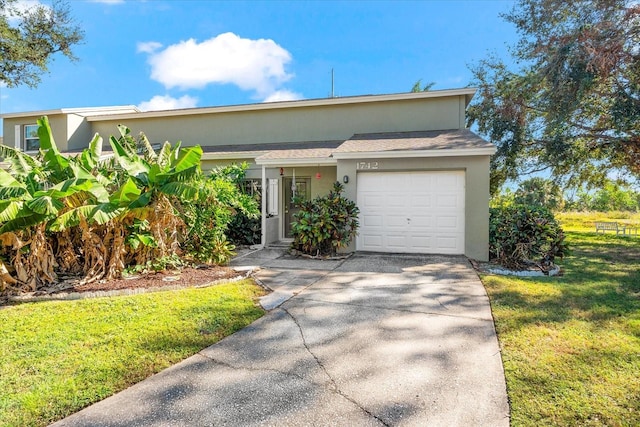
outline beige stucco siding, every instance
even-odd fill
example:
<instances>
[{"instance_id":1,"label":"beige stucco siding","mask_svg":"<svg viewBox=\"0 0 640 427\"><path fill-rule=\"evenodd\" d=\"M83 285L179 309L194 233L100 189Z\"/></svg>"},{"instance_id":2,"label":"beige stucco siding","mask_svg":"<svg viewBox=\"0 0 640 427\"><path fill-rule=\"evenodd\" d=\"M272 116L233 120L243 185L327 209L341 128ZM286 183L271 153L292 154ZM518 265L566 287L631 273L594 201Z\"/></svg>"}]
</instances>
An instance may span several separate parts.
<instances>
[{"instance_id":1,"label":"beige stucco siding","mask_svg":"<svg viewBox=\"0 0 640 427\"><path fill-rule=\"evenodd\" d=\"M91 124L86 121L85 117L75 114L69 114L67 122L68 124L67 132L68 136L68 145L66 150L72 151L76 151L84 149L88 147L90 142L94 135L92 131ZM103 139L103 145L108 145L108 138L102 135Z\"/></svg>"},{"instance_id":2,"label":"beige stucco siding","mask_svg":"<svg viewBox=\"0 0 640 427\"><path fill-rule=\"evenodd\" d=\"M24 125L37 125L37 120L41 118L40 116L25 116L27 117L13 118L4 118L3 123L4 139L3 144L15 148L15 126L21 126L21 142L24 143ZM66 115L59 114L48 116L49 121L53 134L54 139L60 151L67 151L67 130L68 128Z\"/></svg>"},{"instance_id":3,"label":"beige stucco siding","mask_svg":"<svg viewBox=\"0 0 640 427\"><path fill-rule=\"evenodd\" d=\"M342 181L345 175L349 177L349 183L345 185L345 195L353 200L357 200L357 181L358 173L378 172L387 171L437 171L460 170L465 171L465 255L471 258L484 261L488 260L489 218L489 156L464 156L459 157L451 157L388 159L383 158L375 159L363 159L369 163L376 162L375 170L358 170L358 160L338 160L337 173L338 180ZM354 242L348 250L356 250Z\"/></svg>"},{"instance_id":4,"label":"beige stucco siding","mask_svg":"<svg viewBox=\"0 0 640 427\"><path fill-rule=\"evenodd\" d=\"M423 100L410 100L338 105L330 105L270 110L269 109L177 116L129 118L118 121L92 121L93 132L99 132L104 138L117 133L117 124L125 124L136 134L142 131L155 143L182 141L185 146L197 145L208 146L239 144L311 141L347 139L356 133L387 132L447 129L456 129L465 124L461 118L460 104L464 105L464 96L430 99L427 103Z\"/></svg>"}]
</instances>

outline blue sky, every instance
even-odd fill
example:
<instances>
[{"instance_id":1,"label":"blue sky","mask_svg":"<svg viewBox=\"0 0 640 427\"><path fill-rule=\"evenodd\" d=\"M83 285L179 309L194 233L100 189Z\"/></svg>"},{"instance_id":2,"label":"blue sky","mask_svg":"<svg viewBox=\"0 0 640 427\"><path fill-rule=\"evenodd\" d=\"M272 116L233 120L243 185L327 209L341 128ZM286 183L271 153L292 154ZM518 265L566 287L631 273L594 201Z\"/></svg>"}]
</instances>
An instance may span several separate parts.
<instances>
[{"instance_id":1,"label":"blue sky","mask_svg":"<svg viewBox=\"0 0 640 427\"><path fill-rule=\"evenodd\" d=\"M470 66L493 52L503 58L508 57L507 45L516 42L514 27L503 21L498 15L511 9L514 1L348 1L277 1L219 2L200 0L160 0L138 1L101 0L92 1L70 0L71 13L85 32L85 43L75 48L77 63L58 55L37 89L0 87L0 113L66 108L117 105L135 105L144 110L211 106L326 97L331 94L331 68L335 73L335 96L406 92L418 79L435 83L434 90L467 86L471 79Z\"/></svg>"}]
</instances>

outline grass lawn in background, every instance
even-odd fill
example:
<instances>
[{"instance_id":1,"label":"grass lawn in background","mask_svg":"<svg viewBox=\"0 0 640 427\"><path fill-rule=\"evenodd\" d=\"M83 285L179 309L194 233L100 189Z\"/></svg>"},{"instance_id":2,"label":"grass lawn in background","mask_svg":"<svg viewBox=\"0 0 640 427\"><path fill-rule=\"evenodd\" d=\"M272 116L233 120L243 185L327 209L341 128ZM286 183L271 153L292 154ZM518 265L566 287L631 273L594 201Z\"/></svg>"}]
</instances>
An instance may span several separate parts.
<instances>
[{"instance_id":1,"label":"grass lawn in background","mask_svg":"<svg viewBox=\"0 0 640 427\"><path fill-rule=\"evenodd\" d=\"M632 216L625 218L606 217L601 214L557 215L565 229L572 254L559 263L563 266L564 276L548 278L520 278L486 275L482 279L490 298L503 358L513 426L529 426L552 425L560 426L579 425L637 426L640 421L640 237L618 236L613 233L596 235L593 221L624 219L632 223L638 220Z\"/></svg>"},{"instance_id":2,"label":"grass lawn in background","mask_svg":"<svg viewBox=\"0 0 640 427\"><path fill-rule=\"evenodd\" d=\"M257 305L256 298L265 292L249 279L205 288L195 288L128 296L21 304L0 309L0 323L2 330L0 337L0 426L43 426L69 415L93 403L103 399L193 354L244 327L263 315L264 311Z\"/></svg>"}]
</instances>

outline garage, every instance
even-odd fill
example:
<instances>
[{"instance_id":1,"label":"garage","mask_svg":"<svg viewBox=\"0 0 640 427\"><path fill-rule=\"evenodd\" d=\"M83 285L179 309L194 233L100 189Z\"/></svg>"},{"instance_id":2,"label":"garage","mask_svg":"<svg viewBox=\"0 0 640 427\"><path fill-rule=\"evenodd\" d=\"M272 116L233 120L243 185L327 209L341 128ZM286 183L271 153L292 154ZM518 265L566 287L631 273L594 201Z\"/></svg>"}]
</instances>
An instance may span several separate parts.
<instances>
[{"instance_id":1,"label":"garage","mask_svg":"<svg viewBox=\"0 0 640 427\"><path fill-rule=\"evenodd\" d=\"M357 174L357 204L360 210L360 228L356 243L356 249L361 251L436 254L465 254L465 171L412 171L410 172L361 172Z\"/></svg>"}]
</instances>

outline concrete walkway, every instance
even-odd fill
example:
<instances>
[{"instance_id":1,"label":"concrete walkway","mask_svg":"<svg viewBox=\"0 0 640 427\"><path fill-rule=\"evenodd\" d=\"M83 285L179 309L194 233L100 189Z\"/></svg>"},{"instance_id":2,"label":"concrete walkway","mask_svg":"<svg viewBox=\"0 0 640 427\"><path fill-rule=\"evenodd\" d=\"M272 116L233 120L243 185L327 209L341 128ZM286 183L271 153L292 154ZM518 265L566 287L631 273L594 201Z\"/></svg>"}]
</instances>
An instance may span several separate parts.
<instances>
[{"instance_id":1,"label":"concrete walkway","mask_svg":"<svg viewBox=\"0 0 640 427\"><path fill-rule=\"evenodd\" d=\"M294 259L278 251L263 250L235 260L236 265L262 265L256 277L275 291L262 303L274 309L246 328L174 366L54 425L61 426L231 426L257 425L290 426L396 426L509 426L508 407L502 363L487 296L481 283L465 257L357 255L343 261L325 261Z\"/></svg>"}]
</instances>

